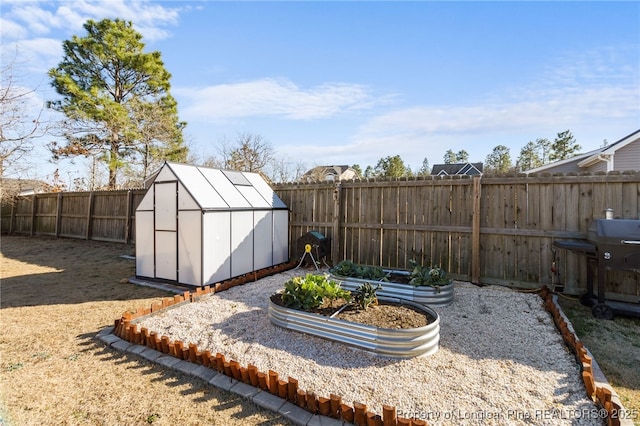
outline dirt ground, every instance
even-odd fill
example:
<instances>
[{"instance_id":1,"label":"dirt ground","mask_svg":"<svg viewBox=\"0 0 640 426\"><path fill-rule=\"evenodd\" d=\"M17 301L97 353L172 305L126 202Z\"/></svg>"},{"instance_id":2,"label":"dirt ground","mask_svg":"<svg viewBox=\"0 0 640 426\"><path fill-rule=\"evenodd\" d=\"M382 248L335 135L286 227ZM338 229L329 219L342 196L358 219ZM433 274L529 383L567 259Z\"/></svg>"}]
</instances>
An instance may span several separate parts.
<instances>
[{"instance_id":1,"label":"dirt ground","mask_svg":"<svg viewBox=\"0 0 640 426\"><path fill-rule=\"evenodd\" d=\"M126 283L126 279L136 274L134 261L120 257L134 254L133 246L121 244L79 240L3 235L1 239L0 272L0 425L216 425L291 425L288 421L236 395L211 387L207 383L161 367L131 355L112 350L93 338L99 330L110 325L126 310L149 306L163 297L172 296L163 291Z\"/></svg>"},{"instance_id":2,"label":"dirt ground","mask_svg":"<svg viewBox=\"0 0 640 426\"><path fill-rule=\"evenodd\" d=\"M360 309L352 304L345 307L347 303L344 299L340 298L327 303L326 302L318 308L309 310L308 312L353 322L389 329L405 329L422 327L436 320L427 314L414 308L404 305L392 303L375 303L364 309ZM275 303L281 306L286 306L282 299L280 294L272 296L271 300Z\"/></svg>"}]
</instances>

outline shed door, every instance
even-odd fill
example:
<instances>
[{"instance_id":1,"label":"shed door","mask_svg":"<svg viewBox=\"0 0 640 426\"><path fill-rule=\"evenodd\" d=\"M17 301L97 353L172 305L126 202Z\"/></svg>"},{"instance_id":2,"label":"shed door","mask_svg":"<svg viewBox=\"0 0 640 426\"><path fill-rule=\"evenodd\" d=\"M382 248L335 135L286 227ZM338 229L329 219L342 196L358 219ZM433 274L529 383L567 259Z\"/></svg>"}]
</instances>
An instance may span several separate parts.
<instances>
[{"instance_id":1,"label":"shed door","mask_svg":"<svg viewBox=\"0 0 640 426\"><path fill-rule=\"evenodd\" d=\"M174 281L178 281L178 274L177 267L178 263L177 236L177 182L163 182L154 184L154 198L155 204L154 208L155 244L155 277Z\"/></svg>"}]
</instances>

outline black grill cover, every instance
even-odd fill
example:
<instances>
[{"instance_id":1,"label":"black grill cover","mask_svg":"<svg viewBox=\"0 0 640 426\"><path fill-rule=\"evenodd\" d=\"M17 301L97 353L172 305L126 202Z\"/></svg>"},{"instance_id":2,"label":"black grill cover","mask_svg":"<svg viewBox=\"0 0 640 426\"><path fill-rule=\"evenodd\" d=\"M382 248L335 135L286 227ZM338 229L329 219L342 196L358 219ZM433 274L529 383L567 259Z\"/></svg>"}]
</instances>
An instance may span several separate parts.
<instances>
[{"instance_id":1,"label":"black grill cover","mask_svg":"<svg viewBox=\"0 0 640 426\"><path fill-rule=\"evenodd\" d=\"M589 241L597 245L607 244L612 246L624 244L621 241L636 241L640 242L640 220L620 219L613 219L609 220L603 219L599 219L592 222L588 230L587 237Z\"/></svg>"}]
</instances>

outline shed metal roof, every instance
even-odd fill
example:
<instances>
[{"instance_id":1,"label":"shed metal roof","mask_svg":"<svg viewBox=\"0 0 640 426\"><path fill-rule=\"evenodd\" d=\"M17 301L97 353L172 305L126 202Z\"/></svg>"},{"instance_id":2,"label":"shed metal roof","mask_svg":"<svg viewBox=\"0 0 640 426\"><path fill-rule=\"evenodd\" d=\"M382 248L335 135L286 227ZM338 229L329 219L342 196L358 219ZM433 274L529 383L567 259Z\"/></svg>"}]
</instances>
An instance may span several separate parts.
<instances>
[{"instance_id":1,"label":"shed metal roof","mask_svg":"<svg viewBox=\"0 0 640 426\"><path fill-rule=\"evenodd\" d=\"M260 175L256 173L216 169L184 164L166 162L163 167L167 167L192 197L201 209L206 210L243 209L286 209L287 207ZM161 170L157 175L154 182L160 182L172 179L169 175Z\"/></svg>"}]
</instances>

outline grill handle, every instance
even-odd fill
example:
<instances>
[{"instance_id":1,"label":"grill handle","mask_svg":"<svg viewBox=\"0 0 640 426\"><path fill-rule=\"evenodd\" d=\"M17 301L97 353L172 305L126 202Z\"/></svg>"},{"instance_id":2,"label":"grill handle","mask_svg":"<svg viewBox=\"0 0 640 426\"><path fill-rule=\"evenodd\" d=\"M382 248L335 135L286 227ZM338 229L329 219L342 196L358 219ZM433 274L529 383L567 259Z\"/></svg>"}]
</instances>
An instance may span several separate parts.
<instances>
[{"instance_id":1,"label":"grill handle","mask_svg":"<svg viewBox=\"0 0 640 426\"><path fill-rule=\"evenodd\" d=\"M622 240L621 243L623 244L640 245L640 240Z\"/></svg>"}]
</instances>

